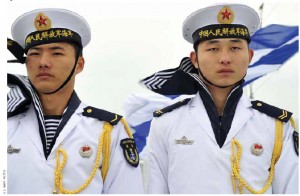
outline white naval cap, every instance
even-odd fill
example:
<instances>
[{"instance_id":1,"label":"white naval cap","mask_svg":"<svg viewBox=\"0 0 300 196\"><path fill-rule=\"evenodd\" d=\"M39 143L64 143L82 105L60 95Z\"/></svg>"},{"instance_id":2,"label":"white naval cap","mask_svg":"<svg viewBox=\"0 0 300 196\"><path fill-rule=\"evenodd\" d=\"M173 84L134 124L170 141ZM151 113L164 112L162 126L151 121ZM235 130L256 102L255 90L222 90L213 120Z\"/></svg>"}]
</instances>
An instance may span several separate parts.
<instances>
[{"instance_id":1,"label":"white naval cap","mask_svg":"<svg viewBox=\"0 0 300 196\"><path fill-rule=\"evenodd\" d=\"M186 18L183 24L182 30L184 39L193 44L200 42L198 41L220 38L242 38L248 40L250 43L250 36L254 34L256 30L260 27L260 20L259 16L255 10L250 7L246 5L240 4L220 4L200 9L196 11Z\"/></svg>"},{"instance_id":2,"label":"white naval cap","mask_svg":"<svg viewBox=\"0 0 300 196\"><path fill-rule=\"evenodd\" d=\"M84 47L90 42L91 36L91 32L90 27L86 20L81 16L74 12L68 10L55 8L45 8L43 9L37 9L26 13L17 18L13 24L11 29L13 40L17 42L27 51L31 47L38 45L56 42L74 42L78 44L82 47Z\"/></svg>"}]
</instances>

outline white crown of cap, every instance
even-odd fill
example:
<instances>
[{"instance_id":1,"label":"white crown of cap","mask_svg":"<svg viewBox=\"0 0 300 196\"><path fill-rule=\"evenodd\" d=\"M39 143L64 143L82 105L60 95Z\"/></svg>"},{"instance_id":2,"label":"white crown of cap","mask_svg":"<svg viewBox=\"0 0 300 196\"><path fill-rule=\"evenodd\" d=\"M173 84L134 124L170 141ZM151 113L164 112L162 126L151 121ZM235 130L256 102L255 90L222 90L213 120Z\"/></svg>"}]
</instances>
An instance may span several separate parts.
<instances>
[{"instance_id":1,"label":"white crown of cap","mask_svg":"<svg viewBox=\"0 0 300 196\"><path fill-rule=\"evenodd\" d=\"M184 39L193 44L193 40L192 36L194 32L200 28L210 25L219 24L217 17L217 15L222 8L226 6L230 7L233 12L235 16L232 24L238 24L243 25L247 27L251 37L260 26L260 20L259 16L256 11L252 8L246 5L242 4L217 4L212 6L207 7L197 10L187 17L183 23L182 30Z\"/></svg>"},{"instance_id":2,"label":"white crown of cap","mask_svg":"<svg viewBox=\"0 0 300 196\"><path fill-rule=\"evenodd\" d=\"M18 42L24 49L25 45L25 40L28 35L33 32L37 31L34 24L35 19L38 13L42 13L48 17L51 21L51 28L65 28L73 31L79 34L81 37L83 48L90 42L91 38L91 32L90 27L86 20L81 16L74 12L65 9L53 8L44 8L42 9L38 9L25 13L16 19L11 28L12 37L14 41Z\"/></svg>"}]
</instances>

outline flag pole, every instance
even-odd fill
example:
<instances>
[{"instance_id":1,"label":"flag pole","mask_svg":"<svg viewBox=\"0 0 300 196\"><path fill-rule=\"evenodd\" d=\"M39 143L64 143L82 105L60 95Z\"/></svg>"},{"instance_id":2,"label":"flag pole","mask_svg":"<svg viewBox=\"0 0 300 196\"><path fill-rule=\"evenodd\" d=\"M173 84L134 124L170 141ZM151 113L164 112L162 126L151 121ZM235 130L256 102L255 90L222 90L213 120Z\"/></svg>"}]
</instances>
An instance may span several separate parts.
<instances>
[{"instance_id":1,"label":"flag pole","mask_svg":"<svg viewBox=\"0 0 300 196\"><path fill-rule=\"evenodd\" d=\"M259 13L260 17L259 15L261 23L260 24L260 28L262 26L263 18L263 13L264 3L262 3L259 8Z\"/></svg>"}]
</instances>

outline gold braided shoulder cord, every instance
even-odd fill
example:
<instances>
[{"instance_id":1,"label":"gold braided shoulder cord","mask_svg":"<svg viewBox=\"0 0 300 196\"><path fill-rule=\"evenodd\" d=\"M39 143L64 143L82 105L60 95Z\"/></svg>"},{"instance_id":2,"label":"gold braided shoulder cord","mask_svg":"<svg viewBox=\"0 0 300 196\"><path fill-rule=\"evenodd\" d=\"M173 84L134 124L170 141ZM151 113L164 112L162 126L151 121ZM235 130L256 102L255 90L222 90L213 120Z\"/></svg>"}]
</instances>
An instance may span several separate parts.
<instances>
[{"instance_id":1,"label":"gold braided shoulder cord","mask_svg":"<svg viewBox=\"0 0 300 196\"><path fill-rule=\"evenodd\" d=\"M105 179L109 168L110 152L110 147L111 139L110 141L112 128L111 129L107 131L104 135L103 144L104 148L103 149L103 157L101 173L103 178L103 182ZM121 120L121 121L123 124L127 133L130 138L133 138L132 134L129 127L123 117ZM109 125L111 126L110 123Z\"/></svg>"},{"instance_id":2,"label":"gold braided shoulder cord","mask_svg":"<svg viewBox=\"0 0 300 196\"><path fill-rule=\"evenodd\" d=\"M282 145L282 140L283 124L280 120L276 120L276 131L275 142L271 160L271 167L268 179L265 185L262 189L257 191L252 188L240 175L240 168L239 161L241 157L242 153L242 147L240 143L235 139L232 140L231 145L231 150L232 156L231 154L232 176L232 182L233 192L236 193L236 180L238 184L239 193L242 194L243 192L243 187L244 187L250 192L254 194L261 194L267 191L271 185L273 180L274 175L275 165L279 158L281 153ZM235 146L237 149L237 154L236 151Z\"/></svg>"},{"instance_id":3,"label":"gold braided shoulder cord","mask_svg":"<svg viewBox=\"0 0 300 196\"><path fill-rule=\"evenodd\" d=\"M129 137L129 138L133 138L133 136L129 127L127 123L123 117L121 120L121 122L122 122L127 133Z\"/></svg>"},{"instance_id":4,"label":"gold braided shoulder cord","mask_svg":"<svg viewBox=\"0 0 300 196\"><path fill-rule=\"evenodd\" d=\"M103 180L104 182L108 168L108 165L110 153L110 134L113 128L113 126L106 122L105 121L103 130L104 129L99 139L97 152L96 159L93 169L89 177L83 185L82 185L78 188L74 190L68 190L63 187L63 169L67 162L67 155L66 151L61 148L61 145L59 148L56 153L56 165L54 183L55 187L53 191L54 194L76 194L80 192L86 188L91 182L96 174L97 171L99 167L100 163L101 152L103 152L103 164L101 165L105 168L101 171ZM60 157L62 154L62 163ZM103 151L102 150L103 147Z\"/></svg>"},{"instance_id":5,"label":"gold braided shoulder cord","mask_svg":"<svg viewBox=\"0 0 300 196\"><path fill-rule=\"evenodd\" d=\"M64 150L60 147L56 153L56 159L55 180L55 188L53 192L55 194L59 193L66 194L76 194L80 192L86 188L91 182L95 175L100 164L101 151L103 154L103 158L102 163L101 174L104 182L105 180L109 166L110 155L111 133L113 129L112 125L106 122L105 121L103 131L99 139L98 147L95 164L91 174L90 176L84 184L77 189L70 191L72 190L67 190L63 187L62 182L63 177L62 172L63 169L66 164L67 160L67 154L65 150ZM124 119L122 117L121 121L123 124L127 133L130 138L133 138L132 134L128 125ZM62 163L60 161L60 155L62 155L63 156Z\"/></svg>"},{"instance_id":6,"label":"gold braided shoulder cord","mask_svg":"<svg viewBox=\"0 0 300 196\"><path fill-rule=\"evenodd\" d=\"M295 131L297 131L296 125L294 120L291 116L290 121L290 122Z\"/></svg>"},{"instance_id":7,"label":"gold braided shoulder cord","mask_svg":"<svg viewBox=\"0 0 300 196\"><path fill-rule=\"evenodd\" d=\"M104 181L105 181L107 173L109 168L110 152L111 136L111 132L113 128L112 125L108 124L107 123L108 128L106 129L105 129L103 137L103 150L102 148L103 158L101 172L101 173L103 180Z\"/></svg>"}]
</instances>

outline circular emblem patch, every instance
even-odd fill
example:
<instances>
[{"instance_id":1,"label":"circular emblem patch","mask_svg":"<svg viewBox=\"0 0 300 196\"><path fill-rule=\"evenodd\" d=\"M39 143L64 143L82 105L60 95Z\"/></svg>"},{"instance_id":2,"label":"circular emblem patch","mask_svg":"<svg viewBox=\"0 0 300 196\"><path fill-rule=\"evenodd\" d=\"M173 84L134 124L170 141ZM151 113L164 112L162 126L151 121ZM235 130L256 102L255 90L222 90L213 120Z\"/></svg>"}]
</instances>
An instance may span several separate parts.
<instances>
[{"instance_id":1,"label":"circular emblem patch","mask_svg":"<svg viewBox=\"0 0 300 196\"><path fill-rule=\"evenodd\" d=\"M90 146L86 145L85 145L81 147L79 151L80 154L83 158L87 158L91 157L91 156L93 152L92 148Z\"/></svg>"},{"instance_id":2,"label":"circular emblem patch","mask_svg":"<svg viewBox=\"0 0 300 196\"><path fill-rule=\"evenodd\" d=\"M251 147L251 152L253 155L260 156L263 152L263 146L262 145L258 143L254 143Z\"/></svg>"}]
</instances>

